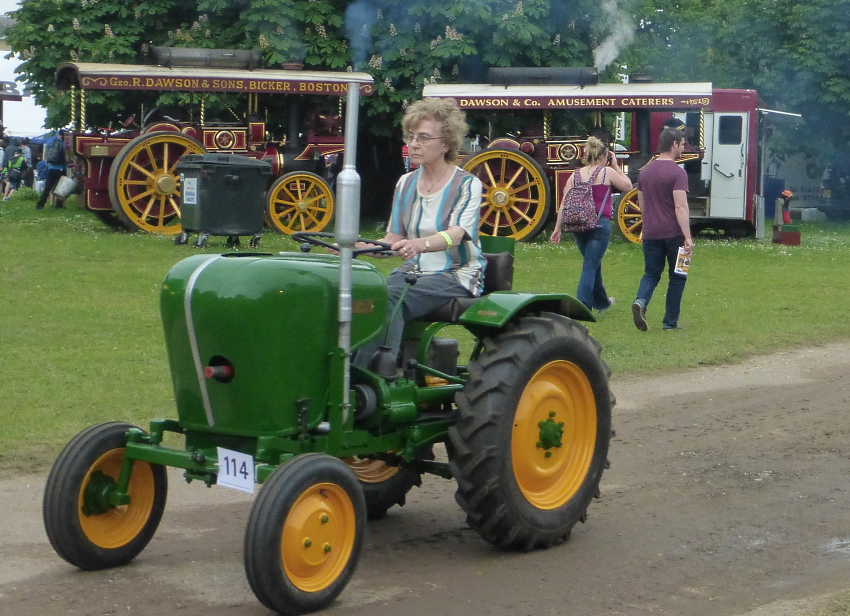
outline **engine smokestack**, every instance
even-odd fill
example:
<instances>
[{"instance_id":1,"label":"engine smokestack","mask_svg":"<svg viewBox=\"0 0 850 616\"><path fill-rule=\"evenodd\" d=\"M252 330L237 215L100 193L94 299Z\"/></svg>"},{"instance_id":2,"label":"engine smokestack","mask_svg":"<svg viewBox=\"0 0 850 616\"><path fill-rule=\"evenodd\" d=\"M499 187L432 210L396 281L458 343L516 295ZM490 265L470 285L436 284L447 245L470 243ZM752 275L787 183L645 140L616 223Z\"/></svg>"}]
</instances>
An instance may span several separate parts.
<instances>
[{"instance_id":1,"label":"engine smokestack","mask_svg":"<svg viewBox=\"0 0 850 616\"><path fill-rule=\"evenodd\" d=\"M587 85L598 85L598 70L594 67L510 67L496 68L489 68L488 75L488 83L495 85L577 85L583 87Z\"/></svg>"}]
</instances>

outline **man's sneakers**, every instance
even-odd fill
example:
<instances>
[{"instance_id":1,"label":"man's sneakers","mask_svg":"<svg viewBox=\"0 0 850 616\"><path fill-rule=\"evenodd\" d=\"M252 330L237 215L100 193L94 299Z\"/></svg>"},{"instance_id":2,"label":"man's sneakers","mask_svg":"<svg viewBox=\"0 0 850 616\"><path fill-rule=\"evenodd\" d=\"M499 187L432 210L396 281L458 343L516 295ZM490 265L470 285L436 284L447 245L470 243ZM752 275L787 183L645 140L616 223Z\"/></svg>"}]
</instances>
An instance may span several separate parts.
<instances>
[{"instance_id":1,"label":"man's sneakers","mask_svg":"<svg viewBox=\"0 0 850 616\"><path fill-rule=\"evenodd\" d=\"M647 331L648 327L645 316L646 308L638 299L632 303L632 310L634 323L637 329L641 331Z\"/></svg>"}]
</instances>

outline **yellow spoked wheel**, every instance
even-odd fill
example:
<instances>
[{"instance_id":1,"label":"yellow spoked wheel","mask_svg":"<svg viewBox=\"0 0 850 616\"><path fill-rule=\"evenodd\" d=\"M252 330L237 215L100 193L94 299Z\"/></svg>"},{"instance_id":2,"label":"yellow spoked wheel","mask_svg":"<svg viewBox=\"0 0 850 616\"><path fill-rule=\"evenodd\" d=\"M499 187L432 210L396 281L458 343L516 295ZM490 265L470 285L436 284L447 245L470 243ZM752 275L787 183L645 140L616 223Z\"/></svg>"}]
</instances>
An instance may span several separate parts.
<instances>
[{"instance_id":1,"label":"yellow spoked wheel","mask_svg":"<svg viewBox=\"0 0 850 616\"><path fill-rule=\"evenodd\" d=\"M519 150L494 148L482 151L468 159L463 166L465 170L475 175L481 180L483 188L479 230L484 235L511 237L519 241L529 241L541 232L549 217L549 184L541 165Z\"/></svg>"},{"instance_id":2,"label":"yellow spoked wheel","mask_svg":"<svg viewBox=\"0 0 850 616\"><path fill-rule=\"evenodd\" d=\"M48 478L43 505L43 516L48 536L56 552L73 565L86 570L100 569L126 564L142 551L155 533L164 509L167 491L167 478L164 467L143 462L134 462L127 491L130 502L121 502L116 497L116 487L125 456L126 435L133 425L111 422L90 427L71 440L57 459Z\"/></svg>"},{"instance_id":3,"label":"yellow spoked wheel","mask_svg":"<svg viewBox=\"0 0 850 616\"><path fill-rule=\"evenodd\" d=\"M266 220L270 227L283 234L290 235L296 232L321 232L328 226L333 216L334 200L330 187L320 176L309 172L290 172L278 179L267 192Z\"/></svg>"},{"instance_id":4,"label":"yellow spoked wheel","mask_svg":"<svg viewBox=\"0 0 850 616\"><path fill-rule=\"evenodd\" d=\"M540 509L551 510L564 505L576 492L586 477L593 454L596 434L596 410L591 387L585 374L572 362L557 360L542 367L529 381L517 406L511 443L511 460L517 486L530 504Z\"/></svg>"},{"instance_id":5,"label":"yellow spoked wheel","mask_svg":"<svg viewBox=\"0 0 850 616\"><path fill-rule=\"evenodd\" d=\"M600 356L600 347L580 324L558 314L544 313L519 319L483 346L485 350L470 366L471 377L456 398L459 418L449 432L451 447L450 469L458 481L456 499L467 513L467 522L486 540L502 548L526 550L550 545L567 538L576 522L585 520L588 505L598 493L599 482L606 464L610 433L613 397L607 385L610 371Z\"/></svg>"},{"instance_id":6,"label":"yellow spoked wheel","mask_svg":"<svg viewBox=\"0 0 850 616\"><path fill-rule=\"evenodd\" d=\"M282 614L300 614L325 608L342 592L354 571L361 553L366 516L365 501L358 481L350 467L340 460L324 454L304 454L291 459L276 470L263 487L252 509L246 530L245 547L245 569L252 590L265 606Z\"/></svg>"},{"instance_id":7,"label":"yellow spoked wheel","mask_svg":"<svg viewBox=\"0 0 850 616\"><path fill-rule=\"evenodd\" d=\"M406 495L415 486L421 486L421 474L408 467L394 466L382 460L368 458L353 457L342 459L354 472L363 490L367 508L367 516L370 521L383 518L389 509L396 505L404 506L406 502ZM430 448L423 448L418 457L422 459L433 459L433 454Z\"/></svg>"},{"instance_id":8,"label":"yellow spoked wheel","mask_svg":"<svg viewBox=\"0 0 850 616\"><path fill-rule=\"evenodd\" d=\"M203 146L193 138L175 132L156 132L141 135L128 143L112 163L109 179L109 194L114 209L121 222L131 231L139 230L154 233L172 235L182 232L180 217L180 176L174 168L180 157L186 154L199 154L204 152Z\"/></svg>"},{"instance_id":9,"label":"yellow spoked wheel","mask_svg":"<svg viewBox=\"0 0 850 616\"><path fill-rule=\"evenodd\" d=\"M633 243L641 243L642 229L642 211L638 200L637 189L632 189L622 195L617 205L616 213L617 229L621 237L627 241Z\"/></svg>"}]
</instances>

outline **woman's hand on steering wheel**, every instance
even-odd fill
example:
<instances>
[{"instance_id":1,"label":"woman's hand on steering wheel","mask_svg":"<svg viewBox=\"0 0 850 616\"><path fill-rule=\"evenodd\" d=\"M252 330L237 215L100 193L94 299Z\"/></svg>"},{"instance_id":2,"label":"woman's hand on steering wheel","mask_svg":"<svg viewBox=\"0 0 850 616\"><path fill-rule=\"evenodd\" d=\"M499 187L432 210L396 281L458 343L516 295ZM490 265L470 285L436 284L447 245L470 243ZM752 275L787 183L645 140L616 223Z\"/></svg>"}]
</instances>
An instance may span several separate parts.
<instances>
[{"instance_id":1,"label":"woman's hand on steering wheel","mask_svg":"<svg viewBox=\"0 0 850 616\"><path fill-rule=\"evenodd\" d=\"M373 256L385 258L396 255L390 244L376 240L366 238L358 237L353 252L355 257L361 254L370 254ZM339 254L339 246L334 242L335 234L322 232L297 232L290 236L293 240L326 248L333 254Z\"/></svg>"}]
</instances>

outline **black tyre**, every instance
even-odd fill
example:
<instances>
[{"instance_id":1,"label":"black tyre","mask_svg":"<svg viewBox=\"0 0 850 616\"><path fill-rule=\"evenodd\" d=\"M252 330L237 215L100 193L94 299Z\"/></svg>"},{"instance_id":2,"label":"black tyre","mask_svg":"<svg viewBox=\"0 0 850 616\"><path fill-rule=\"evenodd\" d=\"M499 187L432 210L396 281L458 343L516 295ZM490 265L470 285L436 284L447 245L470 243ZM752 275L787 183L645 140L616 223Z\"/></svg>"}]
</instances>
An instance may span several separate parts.
<instances>
[{"instance_id":1,"label":"black tyre","mask_svg":"<svg viewBox=\"0 0 850 616\"><path fill-rule=\"evenodd\" d=\"M389 465L384 461L370 458L353 457L342 459L354 472L361 485L365 498L368 520L377 520L385 517L389 509L396 505L404 506L406 502L406 495L412 488L421 486L422 481L421 474L410 468ZM422 459L433 459L433 452L429 449L418 456Z\"/></svg>"},{"instance_id":2,"label":"black tyre","mask_svg":"<svg viewBox=\"0 0 850 616\"><path fill-rule=\"evenodd\" d=\"M319 610L328 606L344 589L356 568L362 548L366 516L366 505L359 483L352 470L342 460L323 454L303 454L295 457L279 467L264 485L252 509L246 529L244 562L248 581L257 598L268 608L281 614L292 615Z\"/></svg>"},{"instance_id":3,"label":"black tyre","mask_svg":"<svg viewBox=\"0 0 850 616\"><path fill-rule=\"evenodd\" d=\"M167 475L163 466L138 461L134 462L128 490L131 503L116 507L108 503L107 499L118 478L124 459L127 431L134 427L127 423L110 422L92 426L79 433L65 447L52 467L46 485L43 503L43 518L48 538L58 554L71 564L85 570L94 570L124 565L137 556L146 546L156 531L164 509L167 495Z\"/></svg>"},{"instance_id":4,"label":"black tyre","mask_svg":"<svg viewBox=\"0 0 850 616\"><path fill-rule=\"evenodd\" d=\"M485 341L482 355L469 365L470 379L457 397L458 421L448 434L454 452L449 465L458 483L456 499L467 514L467 523L489 542L502 548L526 550L549 546L568 537L575 522L585 519L588 505L598 493L599 481L606 466L614 398L608 387L609 368L600 358L600 347L580 324L557 314L546 313L519 319L498 335Z\"/></svg>"}]
</instances>

